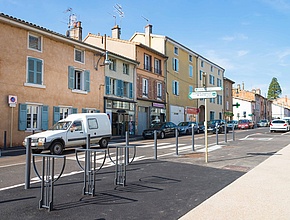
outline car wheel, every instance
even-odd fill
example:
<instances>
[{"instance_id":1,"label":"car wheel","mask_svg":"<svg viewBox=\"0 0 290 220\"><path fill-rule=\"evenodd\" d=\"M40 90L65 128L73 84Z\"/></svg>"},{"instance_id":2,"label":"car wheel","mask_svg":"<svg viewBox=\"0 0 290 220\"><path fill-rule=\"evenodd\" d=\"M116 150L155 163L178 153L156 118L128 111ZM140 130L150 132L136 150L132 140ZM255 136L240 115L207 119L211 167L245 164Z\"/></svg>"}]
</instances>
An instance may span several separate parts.
<instances>
[{"instance_id":1,"label":"car wheel","mask_svg":"<svg viewBox=\"0 0 290 220\"><path fill-rule=\"evenodd\" d=\"M104 138L100 140L99 143L100 147L103 148L107 148L108 144L108 140L105 138Z\"/></svg>"},{"instance_id":2,"label":"car wheel","mask_svg":"<svg viewBox=\"0 0 290 220\"><path fill-rule=\"evenodd\" d=\"M186 130L186 134L189 135L190 131L189 133L189 130Z\"/></svg>"},{"instance_id":3,"label":"car wheel","mask_svg":"<svg viewBox=\"0 0 290 220\"><path fill-rule=\"evenodd\" d=\"M53 143L50 148L50 153L54 155L61 155L63 153L64 147L62 143L57 141Z\"/></svg>"},{"instance_id":4,"label":"car wheel","mask_svg":"<svg viewBox=\"0 0 290 220\"><path fill-rule=\"evenodd\" d=\"M32 153L35 154L40 154L42 151L42 149L32 149Z\"/></svg>"},{"instance_id":5,"label":"car wheel","mask_svg":"<svg viewBox=\"0 0 290 220\"><path fill-rule=\"evenodd\" d=\"M165 133L162 131L160 134L160 138L163 139L165 138Z\"/></svg>"}]
</instances>

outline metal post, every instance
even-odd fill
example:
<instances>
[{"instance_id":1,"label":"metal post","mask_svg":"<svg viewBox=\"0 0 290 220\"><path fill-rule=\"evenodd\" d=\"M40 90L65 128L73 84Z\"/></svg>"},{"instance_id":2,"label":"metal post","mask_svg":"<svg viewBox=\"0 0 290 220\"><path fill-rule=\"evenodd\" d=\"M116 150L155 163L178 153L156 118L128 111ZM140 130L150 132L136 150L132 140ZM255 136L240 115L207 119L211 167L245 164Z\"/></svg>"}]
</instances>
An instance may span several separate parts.
<instances>
[{"instance_id":1,"label":"metal post","mask_svg":"<svg viewBox=\"0 0 290 220\"><path fill-rule=\"evenodd\" d=\"M26 159L25 176L25 189L29 189L30 187L30 179L31 163L31 138L29 138L27 139L26 148Z\"/></svg>"},{"instance_id":2,"label":"metal post","mask_svg":"<svg viewBox=\"0 0 290 220\"><path fill-rule=\"evenodd\" d=\"M126 131L125 136L126 141L125 156L125 165L127 166L129 163L129 147L128 149L129 143L129 133L130 132Z\"/></svg>"},{"instance_id":3,"label":"metal post","mask_svg":"<svg viewBox=\"0 0 290 220\"><path fill-rule=\"evenodd\" d=\"M219 126L217 123L215 128L217 129L215 129L216 135L216 143L218 146L219 142L218 137L219 130Z\"/></svg>"},{"instance_id":4,"label":"metal post","mask_svg":"<svg viewBox=\"0 0 290 220\"><path fill-rule=\"evenodd\" d=\"M194 140L194 136L195 132L194 129L194 125L192 122L192 151L195 151Z\"/></svg>"},{"instance_id":5,"label":"metal post","mask_svg":"<svg viewBox=\"0 0 290 220\"><path fill-rule=\"evenodd\" d=\"M175 131L176 141L176 155L178 155L178 130L176 127Z\"/></svg>"},{"instance_id":6,"label":"metal post","mask_svg":"<svg viewBox=\"0 0 290 220\"><path fill-rule=\"evenodd\" d=\"M157 159L157 132L158 131L154 130L154 159L158 160Z\"/></svg>"},{"instance_id":7,"label":"metal post","mask_svg":"<svg viewBox=\"0 0 290 220\"><path fill-rule=\"evenodd\" d=\"M224 138L225 144L227 141L227 123L225 121L224 127L225 125L225 129L224 130L225 134Z\"/></svg>"},{"instance_id":8,"label":"metal post","mask_svg":"<svg viewBox=\"0 0 290 220\"><path fill-rule=\"evenodd\" d=\"M235 133L234 128L235 126L233 124L232 131L232 136L234 142L235 140Z\"/></svg>"},{"instance_id":9,"label":"metal post","mask_svg":"<svg viewBox=\"0 0 290 220\"><path fill-rule=\"evenodd\" d=\"M208 138L207 123L207 99L203 99L205 100L205 123L204 121L205 125L205 162L208 163L208 141L207 137Z\"/></svg>"},{"instance_id":10,"label":"metal post","mask_svg":"<svg viewBox=\"0 0 290 220\"><path fill-rule=\"evenodd\" d=\"M13 108L15 107L11 107L11 120L10 135L10 147L12 147L13 135Z\"/></svg>"}]
</instances>

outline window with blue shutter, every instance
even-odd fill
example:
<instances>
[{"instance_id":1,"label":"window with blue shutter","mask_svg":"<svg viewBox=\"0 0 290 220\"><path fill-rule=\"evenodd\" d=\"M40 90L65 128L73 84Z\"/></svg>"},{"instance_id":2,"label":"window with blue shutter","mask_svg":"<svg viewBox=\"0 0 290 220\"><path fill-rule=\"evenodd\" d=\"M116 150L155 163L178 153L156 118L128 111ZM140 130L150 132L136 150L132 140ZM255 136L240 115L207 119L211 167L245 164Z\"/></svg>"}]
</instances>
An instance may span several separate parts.
<instances>
[{"instance_id":1,"label":"window with blue shutter","mask_svg":"<svg viewBox=\"0 0 290 220\"><path fill-rule=\"evenodd\" d=\"M41 120L42 118L41 123L41 129L44 130L48 130L48 106L42 106L42 111L41 118L42 116Z\"/></svg>"},{"instance_id":2,"label":"window with blue shutter","mask_svg":"<svg viewBox=\"0 0 290 220\"><path fill-rule=\"evenodd\" d=\"M41 60L34 58L29 57L28 60L28 69L27 82L30 83L42 85L42 60Z\"/></svg>"},{"instance_id":3,"label":"window with blue shutter","mask_svg":"<svg viewBox=\"0 0 290 220\"><path fill-rule=\"evenodd\" d=\"M72 108L72 114L74 114L78 113L77 108Z\"/></svg>"},{"instance_id":4,"label":"window with blue shutter","mask_svg":"<svg viewBox=\"0 0 290 220\"><path fill-rule=\"evenodd\" d=\"M105 79L106 88L105 91L106 89L105 94L108 95L110 94L110 77L106 76Z\"/></svg>"},{"instance_id":5,"label":"window with blue shutter","mask_svg":"<svg viewBox=\"0 0 290 220\"><path fill-rule=\"evenodd\" d=\"M53 124L54 124L60 120L60 107L58 107L54 106L53 109Z\"/></svg>"},{"instance_id":6,"label":"window with blue shutter","mask_svg":"<svg viewBox=\"0 0 290 220\"><path fill-rule=\"evenodd\" d=\"M119 97L123 96L123 81L121 80L117 80L117 96L121 96Z\"/></svg>"},{"instance_id":7,"label":"window with blue shutter","mask_svg":"<svg viewBox=\"0 0 290 220\"><path fill-rule=\"evenodd\" d=\"M85 84L85 91L89 92L90 90L90 71L89 70L85 70L84 72Z\"/></svg>"},{"instance_id":8,"label":"window with blue shutter","mask_svg":"<svg viewBox=\"0 0 290 220\"><path fill-rule=\"evenodd\" d=\"M27 105L25 104L19 104L19 116L18 125L18 129L21 130L21 131L26 130L27 124Z\"/></svg>"},{"instance_id":9,"label":"window with blue shutter","mask_svg":"<svg viewBox=\"0 0 290 220\"><path fill-rule=\"evenodd\" d=\"M129 98L133 98L133 84L131 83L129 83Z\"/></svg>"},{"instance_id":10,"label":"window with blue shutter","mask_svg":"<svg viewBox=\"0 0 290 220\"><path fill-rule=\"evenodd\" d=\"M74 83L75 79L73 78L75 78L74 67L70 66L68 66L68 88L70 89L74 89Z\"/></svg>"}]
</instances>

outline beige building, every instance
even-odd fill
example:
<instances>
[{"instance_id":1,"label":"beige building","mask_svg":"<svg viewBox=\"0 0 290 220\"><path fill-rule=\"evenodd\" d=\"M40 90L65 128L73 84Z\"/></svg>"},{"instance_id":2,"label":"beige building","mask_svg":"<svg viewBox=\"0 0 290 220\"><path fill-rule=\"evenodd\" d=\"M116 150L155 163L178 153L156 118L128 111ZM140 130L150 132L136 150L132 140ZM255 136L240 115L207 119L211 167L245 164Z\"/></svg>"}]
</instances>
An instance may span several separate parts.
<instances>
[{"instance_id":1,"label":"beige building","mask_svg":"<svg viewBox=\"0 0 290 220\"><path fill-rule=\"evenodd\" d=\"M224 109L224 119L228 120L232 120L233 118L233 97L232 95L233 85L235 82L231 80L226 77L224 77L223 81L223 85Z\"/></svg>"},{"instance_id":2,"label":"beige building","mask_svg":"<svg viewBox=\"0 0 290 220\"><path fill-rule=\"evenodd\" d=\"M165 85L165 76L164 65L167 57L161 53L141 43L124 40L120 39L120 28L116 25L112 30L112 37L90 34L85 38L84 42L100 47L106 47L106 50L128 57L128 58L136 60L139 64L136 69L135 86L133 89L136 97L136 120L135 124L137 134L141 135L143 130L148 128L152 124L158 122L162 122L166 120L165 93L166 90Z\"/></svg>"},{"instance_id":3,"label":"beige building","mask_svg":"<svg viewBox=\"0 0 290 220\"><path fill-rule=\"evenodd\" d=\"M4 145L5 138L7 146L14 146L21 145L24 138L33 132L39 132L47 129L60 119L65 118L68 114L80 112L104 112L104 101L103 94L105 77L103 64L105 51L94 46L81 42L81 34L77 34L76 39L62 35L33 24L0 13L0 27L2 31L0 35L0 46L1 50L0 59L0 93L1 111L0 118L1 122L0 127L0 146ZM81 30L81 25L79 21L73 28L77 28L77 32Z\"/></svg>"}]
</instances>

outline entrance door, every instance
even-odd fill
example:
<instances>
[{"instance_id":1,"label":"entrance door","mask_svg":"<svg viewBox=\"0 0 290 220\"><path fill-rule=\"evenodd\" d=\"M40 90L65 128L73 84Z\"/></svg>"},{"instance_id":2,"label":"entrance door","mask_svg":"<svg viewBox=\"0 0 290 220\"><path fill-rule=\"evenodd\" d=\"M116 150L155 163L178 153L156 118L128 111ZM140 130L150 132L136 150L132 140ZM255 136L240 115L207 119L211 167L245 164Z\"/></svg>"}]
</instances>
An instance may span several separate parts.
<instances>
[{"instance_id":1,"label":"entrance door","mask_svg":"<svg viewBox=\"0 0 290 220\"><path fill-rule=\"evenodd\" d=\"M147 112L140 112L139 110L138 115L138 135L142 135L143 130L147 129L148 120L148 116Z\"/></svg>"}]
</instances>

